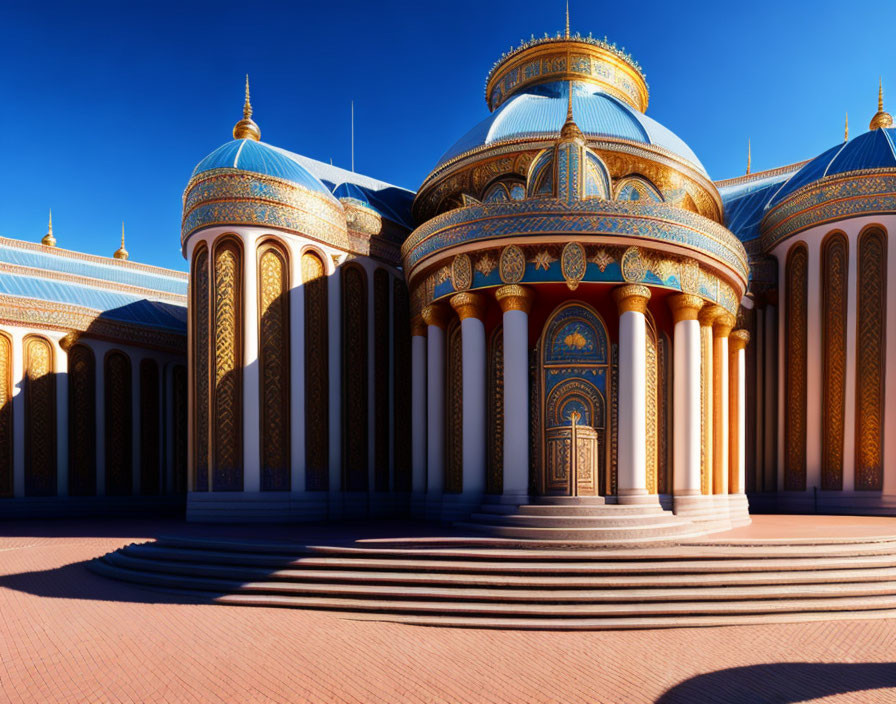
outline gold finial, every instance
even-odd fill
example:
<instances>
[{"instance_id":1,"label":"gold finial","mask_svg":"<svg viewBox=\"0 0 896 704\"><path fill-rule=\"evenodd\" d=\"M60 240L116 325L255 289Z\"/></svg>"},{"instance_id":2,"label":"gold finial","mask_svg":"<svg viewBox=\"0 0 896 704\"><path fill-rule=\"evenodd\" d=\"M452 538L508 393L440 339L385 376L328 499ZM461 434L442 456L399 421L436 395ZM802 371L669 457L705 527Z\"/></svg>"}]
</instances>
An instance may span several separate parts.
<instances>
[{"instance_id":1,"label":"gold finial","mask_svg":"<svg viewBox=\"0 0 896 704\"><path fill-rule=\"evenodd\" d=\"M746 173L748 176L751 172L751 142L748 138L748 149L747 162Z\"/></svg>"},{"instance_id":2,"label":"gold finial","mask_svg":"<svg viewBox=\"0 0 896 704\"><path fill-rule=\"evenodd\" d=\"M250 100L249 79L247 73L245 88L245 100L243 108L243 119L236 123L233 132L234 139L251 139L255 141L260 141L260 128L251 118L253 111Z\"/></svg>"},{"instance_id":3,"label":"gold finial","mask_svg":"<svg viewBox=\"0 0 896 704\"><path fill-rule=\"evenodd\" d=\"M53 235L52 216L52 210L50 209L49 213L48 232L42 239L40 244L51 247L56 247L56 240Z\"/></svg>"},{"instance_id":4,"label":"gold finial","mask_svg":"<svg viewBox=\"0 0 896 704\"><path fill-rule=\"evenodd\" d=\"M119 249L114 252L113 257L116 259L122 260L126 260L129 258L129 254L125 247L125 243L124 224L122 221L121 240L121 245Z\"/></svg>"},{"instance_id":5,"label":"gold finial","mask_svg":"<svg viewBox=\"0 0 896 704\"><path fill-rule=\"evenodd\" d=\"M882 78L879 78L878 110L871 120L868 129L873 130L890 127L893 125L893 117L883 109Z\"/></svg>"},{"instance_id":6,"label":"gold finial","mask_svg":"<svg viewBox=\"0 0 896 704\"><path fill-rule=\"evenodd\" d=\"M568 83L568 100L566 120L561 130L561 138L571 138L584 140L584 136L580 129L575 122L573 118L573 110L572 106L573 92L573 84L570 80Z\"/></svg>"},{"instance_id":7,"label":"gold finial","mask_svg":"<svg viewBox=\"0 0 896 704\"><path fill-rule=\"evenodd\" d=\"M844 142L847 142L849 138L849 130L848 115L848 111L846 114L845 121L844 138Z\"/></svg>"},{"instance_id":8,"label":"gold finial","mask_svg":"<svg viewBox=\"0 0 896 704\"><path fill-rule=\"evenodd\" d=\"M566 15L565 32L565 36L567 39L570 38L570 32L569 9L569 4L568 0L567 0L566 5Z\"/></svg>"}]
</instances>

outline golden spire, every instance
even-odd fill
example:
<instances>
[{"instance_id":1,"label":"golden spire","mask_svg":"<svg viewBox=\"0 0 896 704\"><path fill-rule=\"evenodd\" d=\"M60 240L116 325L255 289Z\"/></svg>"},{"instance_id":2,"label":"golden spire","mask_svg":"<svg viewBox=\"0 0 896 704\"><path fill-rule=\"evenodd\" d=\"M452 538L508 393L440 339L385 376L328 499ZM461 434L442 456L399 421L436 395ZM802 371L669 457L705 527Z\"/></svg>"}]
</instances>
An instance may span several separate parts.
<instances>
[{"instance_id":1,"label":"golden spire","mask_svg":"<svg viewBox=\"0 0 896 704\"><path fill-rule=\"evenodd\" d=\"M849 136L848 111L846 114L845 122L844 137L844 142L848 142Z\"/></svg>"},{"instance_id":2,"label":"golden spire","mask_svg":"<svg viewBox=\"0 0 896 704\"><path fill-rule=\"evenodd\" d=\"M748 138L748 149L747 162L746 173L748 176L751 172L751 142Z\"/></svg>"},{"instance_id":3,"label":"golden spire","mask_svg":"<svg viewBox=\"0 0 896 704\"><path fill-rule=\"evenodd\" d=\"M255 141L260 141L260 128L251 118L253 111L250 100L249 78L247 73L245 88L245 100L243 110L243 119L236 123L233 132L234 139L251 139Z\"/></svg>"},{"instance_id":4,"label":"golden spire","mask_svg":"<svg viewBox=\"0 0 896 704\"><path fill-rule=\"evenodd\" d=\"M121 241L121 245L119 249L114 252L113 257L116 259L123 260L127 260L129 256L128 252L125 248L125 241L124 224L122 220Z\"/></svg>"},{"instance_id":5,"label":"golden spire","mask_svg":"<svg viewBox=\"0 0 896 704\"><path fill-rule=\"evenodd\" d=\"M567 39L570 38L570 32L569 9L569 4L568 0L567 0L566 5L566 15L565 32L565 36Z\"/></svg>"},{"instance_id":6,"label":"golden spire","mask_svg":"<svg viewBox=\"0 0 896 704\"><path fill-rule=\"evenodd\" d=\"M580 129L575 122L573 118L573 109L572 105L573 93L573 84L571 80L568 83L568 100L566 120L561 130L561 139L566 138L571 138L584 140L584 136Z\"/></svg>"},{"instance_id":7,"label":"golden spire","mask_svg":"<svg viewBox=\"0 0 896 704\"><path fill-rule=\"evenodd\" d=\"M53 235L52 216L52 211L50 208L49 214L48 233L41 239L41 244L47 246L52 247L56 247L56 240Z\"/></svg>"},{"instance_id":8,"label":"golden spire","mask_svg":"<svg viewBox=\"0 0 896 704\"><path fill-rule=\"evenodd\" d=\"M882 78L879 78L878 110L871 120L869 126L869 130L875 130L881 128L891 127L893 124L893 117L883 109Z\"/></svg>"}]
</instances>

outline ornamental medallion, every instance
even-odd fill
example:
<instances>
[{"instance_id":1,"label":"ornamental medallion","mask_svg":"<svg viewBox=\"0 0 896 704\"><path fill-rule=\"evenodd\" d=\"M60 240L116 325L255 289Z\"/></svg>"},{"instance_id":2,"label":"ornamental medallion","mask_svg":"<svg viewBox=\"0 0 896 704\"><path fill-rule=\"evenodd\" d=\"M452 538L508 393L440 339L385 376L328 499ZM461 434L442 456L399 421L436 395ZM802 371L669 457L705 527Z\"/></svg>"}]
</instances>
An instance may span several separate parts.
<instances>
[{"instance_id":1,"label":"ornamental medallion","mask_svg":"<svg viewBox=\"0 0 896 704\"><path fill-rule=\"evenodd\" d=\"M462 254L455 257L452 264L451 273L454 288L458 291L464 291L470 288L472 284L472 278L473 274L472 265L469 255Z\"/></svg>"},{"instance_id":2,"label":"ornamental medallion","mask_svg":"<svg viewBox=\"0 0 896 704\"><path fill-rule=\"evenodd\" d=\"M686 293L695 294L699 292L699 266L694 260L686 259L680 263L680 280L681 290Z\"/></svg>"},{"instance_id":3,"label":"ornamental medallion","mask_svg":"<svg viewBox=\"0 0 896 704\"><path fill-rule=\"evenodd\" d=\"M647 270L646 266L640 251L637 247L632 246L626 249L622 256L621 263L621 269L623 278L626 282L633 283L639 283L645 278Z\"/></svg>"},{"instance_id":4,"label":"ornamental medallion","mask_svg":"<svg viewBox=\"0 0 896 704\"><path fill-rule=\"evenodd\" d=\"M526 263L524 254L519 246L511 245L504 248L500 256L499 265L499 272L502 282L512 284L521 282L524 276Z\"/></svg>"},{"instance_id":5,"label":"ornamental medallion","mask_svg":"<svg viewBox=\"0 0 896 704\"><path fill-rule=\"evenodd\" d=\"M586 269L586 260L584 247L580 244L576 242L569 242L564 246L561 256L561 270L568 287L571 290L576 290L579 284L584 277Z\"/></svg>"}]
</instances>

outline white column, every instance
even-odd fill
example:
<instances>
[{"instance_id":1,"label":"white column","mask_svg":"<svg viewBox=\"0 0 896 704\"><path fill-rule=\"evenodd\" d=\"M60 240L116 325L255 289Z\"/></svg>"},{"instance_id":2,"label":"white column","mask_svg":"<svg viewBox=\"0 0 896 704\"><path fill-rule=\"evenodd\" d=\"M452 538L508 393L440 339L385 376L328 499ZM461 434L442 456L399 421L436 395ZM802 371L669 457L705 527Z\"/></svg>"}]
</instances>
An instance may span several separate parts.
<instances>
[{"instance_id":1,"label":"white column","mask_svg":"<svg viewBox=\"0 0 896 704\"><path fill-rule=\"evenodd\" d=\"M755 411L754 416L751 420L755 427L754 473L755 479L755 492L762 492L764 487L764 422L763 418L764 402L764 319L765 310L761 308L755 308L755 323L754 327L756 338L754 342L754 354L755 364L753 369L754 375L750 382L755 387Z\"/></svg>"},{"instance_id":2,"label":"white column","mask_svg":"<svg viewBox=\"0 0 896 704\"><path fill-rule=\"evenodd\" d=\"M821 488L822 404L823 373L822 369L821 304L821 285L819 280L820 260L820 244L816 241L808 245L808 269L807 354L806 381L807 389L806 444L806 491L811 493L814 488Z\"/></svg>"},{"instance_id":3,"label":"white column","mask_svg":"<svg viewBox=\"0 0 896 704\"><path fill-rule=\"evenodd\" d=\"M512 501L526 502L529 492L529 367L528 351L529 347L528 318L534 296L532 289L517 285L505 285L495 292L503 313L504 430L503 445L503 496Z\"/></svg>"},{"instance_id":4,"label":"white column","mask_svg":"<svg viewBox=\"0 0 896 704\"><path fill-rule=\"evenodd\" d=\"M23 332L18 329L10 330L12 338L12 392L13 414L13 492L15 498L25 497L25 382Z\"/></svg>"},{"instance_id":5,"label":"white column","mask_svg":"<svg viewBox=\"0 0 896 704\"><path fill-rule=\"evenodd\" d=\"M131 447L132 455L131 459L132 469L132 495L137 496L141 494L141 442L142 438L141 429L141 398L140 367L141 357L122 349L122 353L129 357L131 372L131 428L132 438Z\"/></svg>"},{"instance_id":6,"label":"white column","mask_svg":"<svg viewBox=\"0 0 896 704\"><path fill-rule=\"evenodd\" d=\"M68 377L68 359L67 350L57 343L54 350L56 385L57 461L57 496L62 497L69 495L69 431L68 414L69 410L68 393L69 388Z\"/></svg>"},{"instance_id":7,"label":"white column","mask_svg":"<svg viewBox=\"0 0 896 704\"><path fill-rule=\"evenodd\" d=\"M764 371L763 375L764 393L764 404L762 420L763 426L763 460L765 481L762 488L766 491L776 491L777 487L776 475L781 475L780 465L777 464L777 425L776 420L778 408L777 383L777 309L773 304L765 307L764 318Z\"/></svg>"},{"instance_id":8,"label":"white column","mask_svg":"<svg viewBox=\"0 0 896 704\"><path fill-rule=\"evenodd\" d=\"M412 321L411 356L411 381L412 385L411 406L412 479L412 490L415 495L422 495L426 492L427 450L427 347L426 326L421 317Z\"/></svg>"},{"instance_id":9,"label":"white column","mask_svg":"<svg viewBox=\"0 0 896 704\"><path fill-rule=\"evenodd\" d=\"M713 327L713 426L714 431L713 446L713 494L728 494L729 451L729 367L728 336L735 323L734 315L724 312L716 318Z\"/></svg>"},{"instance_id":10,"label":"white column","mask_svg":"<svg viewBox=\"0 0 896 704\"><path fill-rule=\"evenodd\" d=\"M673 472L673 490L676 497L697 495L701 494L701 352L700 325L697 318L704 301L698 296L687 294L678 294L670 297L669 302L674 317L673 342L673 433L674 441Z\"/></svg>"},{"instance_id":11,"label":"white column","mask_svg":"<svg viewBox=\"0 0 896 704\"><path fill-rule=\"evenodd\" d=\"M445 448L445 341L446 311L442 307L431 305L423 310L423 318L427 325L427 496L427 502L440 500L444 485Z\"/></svg>"},{"instance_id":12,"label":"white column","mask_svg":"<svg viewBox=\"0 0 896 704\"><path fill-rule=\"evenodd\" d=\"M618 498L620 503L640 503L658 499L648 496L646 485L646 323L644 315L650 295L650 289L640 285L625 285L613 290L613 295L620 313L619 324L618 455L618 472L617 476Z\"/></svg>"},{"instance_id":13,"label":"white column","mask_svg":"<svg viewBox=\"0 0 896 704\"><path fill-rule=\"evenodd\" d=\"M729 494L745 494L746 430L746 385L745 381L746 367L745 347L750 337L748 331L740 329L730 333L730 354L729 358L731 383L729 388L730 408L735 415L729 424L730 442L733 449L729 454L731 464L730 473Z\"/></svg>"},{"instance_id":14,"label":"white column","mask_svg":"<svg viewBox=\"0 0 896 704\"><path fill-rule=\"evenodd\" d=\"M304 492L306 488L305 437L305 340L304 317L304 291L301 264L301 251L290 248L290 289L289 293L290 353L290 464L291 468L290 485L292 492Z\"/></svg>"},{"instance_id":15,"label":"white column","mask_svg":"<svg viewBox=\"0 0 896 704\"><path fill-rule=\"evenodd\" d=\"M342 444L341 439L341 388L342 384L341 361L341 273L337 267L329 276L327 281L328 291L328 317L329 423L329 492L331 499L331 515L342 509L333 504L333 495L341 493Z\"/></svg>"},{"instance_id":16,"label":"white column","mask_svg":"<svg viewBox=\"0 0 896 704\"><path fill-rule=\"evenodd\" d=\"M244 237L244 248L243 343L244 352L243 361L243 462L244 482L243 491L247 493L260 492L260 396L258 346L257 260L256 253L257 240L254 235L248 234Z\"/></svg>"},{"instance_id":17,"label":"white column","mask_svg":"<svg viewBox=\"0 0 896 704\"><path fill-rule=\"evenodd\" d=\"M463 496L472 497L484 494L486 485L486 347L483 318L486 299L480 294L465 292L457 294L451 298L451 305L456 310L461 321L462 355L463 415L462 430Z\"/></svg>"}]
</instances>

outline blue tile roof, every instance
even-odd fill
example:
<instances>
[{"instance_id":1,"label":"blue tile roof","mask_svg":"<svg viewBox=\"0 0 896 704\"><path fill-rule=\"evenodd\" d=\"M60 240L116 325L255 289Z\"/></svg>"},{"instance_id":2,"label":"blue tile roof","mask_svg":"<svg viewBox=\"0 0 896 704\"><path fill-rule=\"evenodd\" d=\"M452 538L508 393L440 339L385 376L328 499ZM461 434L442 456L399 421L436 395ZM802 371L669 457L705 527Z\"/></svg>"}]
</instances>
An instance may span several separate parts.
<instances>
[{"instance_id":1,"label":"blue tile roof","mask_svg":"<svg viewBox=\"0 0 896 704\"><path fill-rule=\"evenodd\" d=\"M492 114L469 131L442 156L437 167L473 149L515 139L557 137L566 119L568 100L569 82L561 81L534 86L513 96ZM579 127L587 136L619 138L661 147L685 159L706 176L706 171L697 157L684 141L656 121L590 84L573 82L573 117Z\"/></svg>"},{"instance_id":2,"label":"blue tile roof","mask_svg":"<svg viewBox=\"0 0 896 704\"><path fill-rule=\"evenodd\" d=\"M764 214L767 203L784 182L800 169L797 163L790 169L776 169L774 174L763 178L759 173L755 179L746 179L738 183L728 186L723 185L718 188L722 200L726 227L731 230L743 243L760 237L759 225Z\"/></svg>"}]
</instances>

